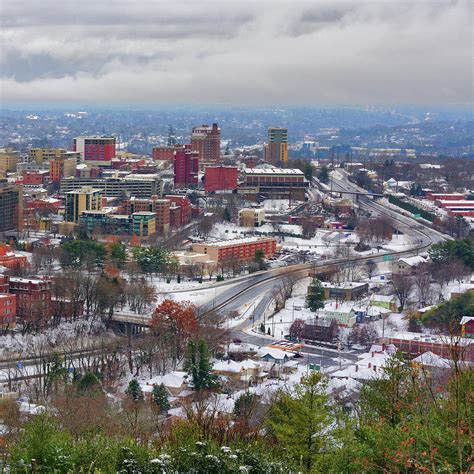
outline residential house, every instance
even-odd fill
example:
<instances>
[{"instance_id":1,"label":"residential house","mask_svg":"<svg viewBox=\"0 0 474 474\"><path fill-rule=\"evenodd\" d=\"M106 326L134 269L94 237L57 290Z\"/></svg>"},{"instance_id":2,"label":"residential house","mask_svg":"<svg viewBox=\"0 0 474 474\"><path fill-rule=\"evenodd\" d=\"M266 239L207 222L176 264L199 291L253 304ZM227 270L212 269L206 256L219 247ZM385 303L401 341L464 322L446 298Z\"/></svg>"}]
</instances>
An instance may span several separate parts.
<instances>
[{"instance_id":1,"label":"residential house","mask_svg":"<svg viewBox=\"0 0 474 474\"><path fill-rule=\"evenodd\" d=\"M421 256L414 256L412 257L407 257L401 258L397 260L392 263L392 274L396 275L400 275L411 274L415 271L416 267L421 264L426 262L425 258Z\"/></svg>"},{"instance_id":2,"label":"residential house","mask_svg":"<svg viewBox=\"0 0 474 474\"><path fill-rule=\"evenodd\" d=\"M391 311L397 311L397 297L394 295L380 295L374 294L370 296L369 305L373 306L387 309Z\"/></svg>"}]
</instances>

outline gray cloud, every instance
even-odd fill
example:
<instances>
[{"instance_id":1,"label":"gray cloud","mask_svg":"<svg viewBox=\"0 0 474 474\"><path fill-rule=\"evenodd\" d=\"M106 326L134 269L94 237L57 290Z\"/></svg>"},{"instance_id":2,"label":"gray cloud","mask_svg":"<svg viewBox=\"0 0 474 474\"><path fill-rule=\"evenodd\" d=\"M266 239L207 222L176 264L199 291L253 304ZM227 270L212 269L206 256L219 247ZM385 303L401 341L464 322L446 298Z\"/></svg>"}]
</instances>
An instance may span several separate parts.
<instances>
[{"instance_id":1,"label":"gray cloud","mask_svg":"<svg viewBox=\"0 0 474 474\"><path fill-rule=\"evenodd\" d=\"M472 101L472 10L470 1L450 2L341 2L257 1L245 3L234 1L115 1L3 0L1 19L1 60L0 93L3 102L55 102L154 103L307 104L408 104L466 104Z\"/></svg>"}]
</instances>

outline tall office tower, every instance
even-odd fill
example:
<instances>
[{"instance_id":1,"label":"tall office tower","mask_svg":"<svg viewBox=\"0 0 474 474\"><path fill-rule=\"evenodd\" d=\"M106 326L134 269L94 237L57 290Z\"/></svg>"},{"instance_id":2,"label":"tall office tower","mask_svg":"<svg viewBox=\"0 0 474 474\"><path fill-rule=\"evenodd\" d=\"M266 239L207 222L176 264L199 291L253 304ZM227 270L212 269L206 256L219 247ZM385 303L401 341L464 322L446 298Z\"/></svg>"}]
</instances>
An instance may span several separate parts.
<instances>
[{"instance_id":1,"label":"tall office tower","mask_svg":"<svg viewBox=\"0 0 474 474\"><path fill-rule=\"evenodd\" d=\"M199 160L200 156L198 151L193 150L191 145L184 145L184 148L175 152L174 159L174 183L176 187L185 187L189 185L198 185L198 178Z\"/></svg>"},{"instance_id":2,"label":"tall office tower","mask_svg":"<svg viewBox=\"0 0 474 474\"><path fill-rule=\"evenodd\" d=\"M29 161L32 162L34 161L37 165L41 165L44 163L49 163L52 159L59 158L62 154L66 152L66 150L62 148L29 148Z\"/></svg>"},{"instance_id":3,"label":"tall office tower","mask_svg":"<svg viewBox=\"0 0 474 474\"><path fill-rule=\"evenodd\" d=\"M213 123L212 126L207 125L203 125L193 128L191 138L192 149L199 152L200 165L203 167L206 165L214 165L220 162L220 149L221 133L220 129L216 123Z\"/></svg>"},{"instance_id":4,"label":"tall office tower","mask_svg":"<svg viewBox=\"0 0 474 474\"><path fill-rule=\"evenodd\" d=\"M10 231L21 230L23 222L23 195L22 186L8 183L6 179L0 180L0 233Z\"/></svg>"},{"instance_id":5,"label":"tall office tower","mask_svg":"<svg viewBox=\"0 0 474 474\"><path fill-rule=\"evenodd\" d=\"M65 193L65 206L64 221L70 222L79 223L79 218L83 211L102 210L102 199L103 193L102 189L95 189L91 187L85 187Z\"/></svg>"},{"instance_id":6,"label":"tall office tower","mask_svg":"<svg viewBox=\"0 0 474 474\"><path fill-rule=\"evenodd\" d=\"M4 149L0 149L0 174L6 175L7 172L13 172L17 171L17 166L19 159L19 152L12 149L6 148L2 148Z\"/></svg>"},{"instance_id":7,"label":"tall office tower","mask_svg":"<svg viewBox=\"0 0 474 474\"><path fill-rule=\"evenodd\" d=\"M111 166L111 161L116 155L116 141L115 137L107 136L81 136L74 139L74 151L81 153L82 159L85 164L104 166Z\"/></svg>"},{"instance_id":8,"label":"tall office tower","mask_svg":"<svg viewBox=\"0 0 474 474\"><path fill-rule=\"evenodd\" d=\"M264 152L264 159L267 163L278 166L280 163L287 164L288 162L288 129L284 128L269 128L268 133L268 143L265 147Z\"/></svg>"}]
</instances>

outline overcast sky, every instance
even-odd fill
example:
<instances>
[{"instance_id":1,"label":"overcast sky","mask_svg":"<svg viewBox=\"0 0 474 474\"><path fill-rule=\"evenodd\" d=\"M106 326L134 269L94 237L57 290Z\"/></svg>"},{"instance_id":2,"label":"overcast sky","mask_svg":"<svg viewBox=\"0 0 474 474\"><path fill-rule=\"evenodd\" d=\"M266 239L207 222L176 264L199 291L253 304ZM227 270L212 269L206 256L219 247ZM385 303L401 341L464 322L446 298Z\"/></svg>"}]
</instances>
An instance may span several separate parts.
<instances>
[{"instance_id":1,"label":"overcast sky","mask_svg":"<svg viewBox=\"0 0 474 474\"><path fill-rule=\"evenodd\" d=\"M1 95L3 103L43 104L48 103L138 104L333 105L375 104L468 105L473 99L473 1L418 1L384 0L339 2L255 0L251 2L227 0L204 1L128 0L0 0L1 44Z\"/></svg>"}]
</instances>

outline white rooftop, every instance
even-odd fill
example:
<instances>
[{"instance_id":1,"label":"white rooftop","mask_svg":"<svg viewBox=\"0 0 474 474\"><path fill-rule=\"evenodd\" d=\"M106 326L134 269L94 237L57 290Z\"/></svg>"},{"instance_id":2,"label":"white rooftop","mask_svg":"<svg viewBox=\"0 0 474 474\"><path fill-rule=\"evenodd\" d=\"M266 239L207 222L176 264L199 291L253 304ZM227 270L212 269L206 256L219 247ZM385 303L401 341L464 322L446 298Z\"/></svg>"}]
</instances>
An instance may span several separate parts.
<instances>
[{"instance_id":1,"label":"white rooftop","mask_svg":"<svg viewBox=\"0 0 474 474\"><path fill-rule=\"evenodd\" d=\"M272 168L248 168L244 169L244 174L288 174L299 175L304 176L304 174L301 170L297 169L292 169Z\"/></svg>"}]
</instances>

